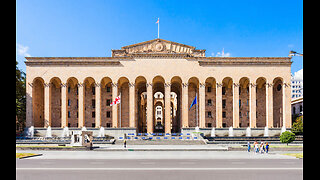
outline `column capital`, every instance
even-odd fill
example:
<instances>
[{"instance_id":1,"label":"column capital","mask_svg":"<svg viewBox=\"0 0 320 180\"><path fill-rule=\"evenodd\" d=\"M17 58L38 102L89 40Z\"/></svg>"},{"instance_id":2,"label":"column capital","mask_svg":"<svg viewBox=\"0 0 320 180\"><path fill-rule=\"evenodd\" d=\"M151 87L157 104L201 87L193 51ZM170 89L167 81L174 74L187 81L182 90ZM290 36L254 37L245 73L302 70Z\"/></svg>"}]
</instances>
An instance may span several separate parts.
<instances>
[{"instance_id":1,"label":"column capital","mask_svg":"<svg viewBox=\"0 0 320 180\"><path fill-rule=\"evenodd\" d=\"M287 88L285 87L291 87L291 84L289 83L283 83L283 87Z\"/></svg>"},{"instance_id":2,"label":"column capital","mask_svg":"<svg viewBox=\"0 0 320 180\"><path fill-rule=\"evenodd\" d=\"M84 83L77 83L77 87L83 87Z\"/></svg>"},{"instance_id":3,"label":"column capital","mask_svg":"<svg viewBox=\"0 0 320 180\"><path fill-rule=\"evenodd\" d=\"M204 83L199 83L199 87L201 88L205 88L206 84Z\"/></svg>"},{"instance_id":4,"label":"column capital","mask_svg":"<svg viewBox=\"0 0 320 180\"><path fill-rule=\"evenodd\" d=\"M94 83L95 88L96 87L100 87L101 85L101 83Z\"/></svg>"},{"instance_id":5,"label":"column capital","mask_svg":"<svg viewBox=\"0 0 320 180\"><path fill-rule=\"evenodd\" d=\"M239 87L240 85L240 83L233 83L234 88L235 87Z\"/></svg>"},{"instance_id":6,"label":"column capital","mask_svg":"<svg viewBox=\"0 0 320 180\"><path fill-rule=\"evenodd\" d=\"M111 82L112 87L118 87L118 83L115 83Z\"/></svg>"},{"instance_id":7,"label":"column capital","mask_svg":"<svg viewBox=\"0 0 320 180\"><path fill-rule=\"evenodd\" d=\"M254 83L251 83L249 84L251 88L256 87L258 85Z\"/></svg>"},{"instance_id":8,"label":"column capital","mask_svg":"<svg viewBox=\"0 0 320 180\"><path fill-rule=\"evenodd\" d=\"M146 83L146 87L151 86L152 88L153 84L149 82L150 83Z\"/></svg>"},{"instance_id":9,"label":"column capital","mask_svg":"<svg viewBox=\"0 0 320 180\"><path fill-rule=\"evenodd\" d=\"M33 87L33 83L29 83L27 84L31 87Z\"/></svg>"},{"instance_id":10,"label":"column capital","mask_svg":"<svg viewBox=\"0 0 320 180\"><path fill-rule=\"evenodd\" d=\"M44 87L50 87L51 85L51 83L44 83Z\"/></svg>"},{"instance_id":11,"label":"column capital","mask_svg":"<svg viewBox=\"0 0 320 180\"><path fill-rule=\"evenodd\" d=\"M128 83L129 87L135 87L135 83L131 82Z\"/></svg>"},{"instance_id":12,"label":"column capital","mask_svg":"<svg viewBox=\"0 0 320 180\"><path fill-rule=\"evenodd\" d=\"M222 87L223 85L223 83L216 83L217 88L218 87Z\"/></svg>"},{"instance_id":13,"label":"column capital","mask_svg":"<svg viewBox=\"0 0 320 180\"><path fill-rule=\"evenodd\" d=\"M183 88L184 87L188 87L189 84L187 83L182 83Z\"/></svg>"},{"instance_id":14,"label":"column capital","mask_svg":"<svg viewBox=\"0 0 320 180\"><path fill-rule=\"evenodd\" d=\"M171 84L167 82L168 83L164 83L164 86L167 87L171 87Z\"/></svg>"},{"instance_id":15,"label":"column capital","mask_svg":"<svg viewBox=\"0 0 320 180\"><path fill-rule=\"evenodd\" d=\"M266 87L269 88L274 86L274 84L272 83L266 83Z\"/></svg>"},{"instance_id":16,"label":"column capital","mask_svg":"<svg viewBox=\"0 0 320 180\"><path fill-rule=\"evenodd\" d=\"M66 83L60 83L61 87L67 87L69 85Z\"/></svg>"}]
</instances>

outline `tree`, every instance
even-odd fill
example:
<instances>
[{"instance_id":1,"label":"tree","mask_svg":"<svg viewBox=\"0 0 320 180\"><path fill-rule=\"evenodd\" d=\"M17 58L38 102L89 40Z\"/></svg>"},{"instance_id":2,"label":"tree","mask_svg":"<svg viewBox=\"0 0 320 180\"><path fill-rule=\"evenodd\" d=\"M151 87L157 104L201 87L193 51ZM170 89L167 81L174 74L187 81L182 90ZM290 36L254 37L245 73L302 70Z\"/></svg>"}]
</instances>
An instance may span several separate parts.
<instances>
[{"instance_id":1,"label":"tree","mask_svg":"<svg viewBox=\"0 0 320 180\"><path fill-rule=\"evenodd\" d=\"M295 140L295 134L291 132L287 131L283 132L280 136L280 140L282 143L286 143L288 146L288 143L290 143Z\"/></svg>"},{"instance_id":2,"label":"tree","mask_svg":"<svg viewBox=\"0 0 320 180\"><path fill-rule=\"evenodd\" d=\"M292 132L296 134L296 135L300 135L303 134L303 116L300 116L299 118L298 116L293 124L292 128Z\"/></svg>"},{"instance_id":3,"label":"tree","mask_svg":"<svg viewBox=\"0 0 320 180\"><path fill-rule=\"evenodd\" d=\"M16 59L16 120L17 126L21 127L21 129L23 129L25 125L26 111L26 82L25 73L18 68L18 63Z\"/></svg>"}]
</instances>

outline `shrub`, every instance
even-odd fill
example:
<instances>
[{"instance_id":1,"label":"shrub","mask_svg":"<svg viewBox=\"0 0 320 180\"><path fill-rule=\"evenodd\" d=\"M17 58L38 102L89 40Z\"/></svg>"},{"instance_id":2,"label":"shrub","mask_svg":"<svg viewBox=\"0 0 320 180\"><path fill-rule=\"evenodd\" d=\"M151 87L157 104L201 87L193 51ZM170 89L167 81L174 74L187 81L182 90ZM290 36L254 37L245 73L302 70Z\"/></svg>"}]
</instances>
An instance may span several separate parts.
<instances>
[{"instance_id":1,"label":"shrub","mask_svg":"<svg viewBox=\"0 0 320 180\"><path fill-rule=\"evenodd\" d=\"M303 120L302 122L303 116L299 116L301 117L296 118L295 122L293 124L292 128L292 132L296 134L297 135L302 135L303 133Z\"/></svg>"},{"instance_id":2,"label":"shrub","mask_svg":"<svg viewBox=\"0 0 320 180\"><path fill-rule=\"evenodd\" d=\"M291 132L287 131L283 132L280 136L280 140L282 143L286 143L288 146L288 143L290 143L295 140L295 134Z\"/></svg>"}]
</instances>

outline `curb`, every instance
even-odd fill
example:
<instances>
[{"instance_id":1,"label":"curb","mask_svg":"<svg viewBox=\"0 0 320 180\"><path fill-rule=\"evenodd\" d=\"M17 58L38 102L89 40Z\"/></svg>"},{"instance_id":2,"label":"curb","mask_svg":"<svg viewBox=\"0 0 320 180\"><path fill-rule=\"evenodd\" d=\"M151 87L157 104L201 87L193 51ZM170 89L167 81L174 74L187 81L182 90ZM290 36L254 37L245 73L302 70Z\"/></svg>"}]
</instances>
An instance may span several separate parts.
<instances>
[{"instance_id":1,"label":"curb","mask_svg":"<svg viewBox=\"0 0 320 180\"><path fill-rule=\"evenodd\" d=\"M19 159L23 159L37 156L42 156L44 154L36 154L34 155L26 156L18 158Z\"/></svg>"}]
</instances>

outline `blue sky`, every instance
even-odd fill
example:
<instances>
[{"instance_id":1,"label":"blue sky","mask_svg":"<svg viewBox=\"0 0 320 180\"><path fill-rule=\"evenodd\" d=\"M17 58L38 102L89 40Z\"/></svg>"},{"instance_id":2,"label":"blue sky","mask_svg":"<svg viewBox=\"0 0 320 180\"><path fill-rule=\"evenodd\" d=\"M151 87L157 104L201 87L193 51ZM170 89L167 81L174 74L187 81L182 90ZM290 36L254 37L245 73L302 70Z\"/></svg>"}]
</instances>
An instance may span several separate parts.
<instances>
[{"instance_id":1,"label":"blue sky","mask_svg":"<svg viewBox=\"0 0 320 180\"><path fill-rule=\"evenodd\" d=\"M19 63L19 68L25 72L24 56L45 57L111 57L111 49L119 49L124 46L157 38L158 28L156 21L160 17L160 38L188 45L194 46L198 49L206 49L206 56L221 56L224 48L224 56L237 57L287 57L290 49L303 54L303 0L270 0L266 1L248 0L239 1L228 0L224 1L218 0L203 1L175 0L129 0L23 0L16 0L16 57ZM302 68L303 57L297 56L292 58L292 74Z\"/></svg>"}]
</instances>

